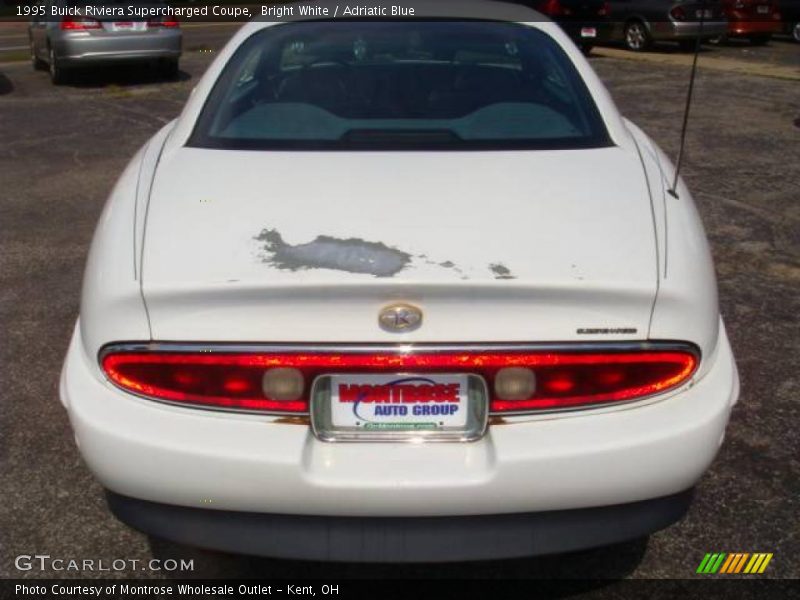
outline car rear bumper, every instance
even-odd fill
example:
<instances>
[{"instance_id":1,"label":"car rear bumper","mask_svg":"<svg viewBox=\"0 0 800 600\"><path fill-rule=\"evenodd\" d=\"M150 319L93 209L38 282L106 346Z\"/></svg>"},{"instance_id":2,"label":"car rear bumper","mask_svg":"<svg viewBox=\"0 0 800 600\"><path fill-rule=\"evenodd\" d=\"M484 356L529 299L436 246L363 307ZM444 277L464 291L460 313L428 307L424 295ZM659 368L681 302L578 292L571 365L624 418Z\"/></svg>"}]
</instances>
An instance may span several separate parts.
<instances>
[{"instance_id":1,"label":"car rear bumper","mask_svg":"<svg viewBox=\"0 0 800 600\"><path fill-rule=\"evenodd\" d=\"M700 23L695 21L689 22L659 21L651 24L651 34L654 39L659 40L677 40L695 38L699 33L703 39L711 38L726 34L728 30L728 25L726 21L709 21L702 23L702 30Z\"/></svg>"},{"instance_id":2,"label":"car rear bumper","mask_svg":"<svg viewBox=\"0 0 800 600\"><path fill-rule=\"evenodd\" d=\"M159 32L109 36L65 36L53 42L54 50L61 66L78 66L93 63L136 61L169 58L177 58L181 56L182 34L180 30L164 30Z\"/></svg>"},{"instance_id":3,"label":"car rear bumper","mask_svg":"<svg viewBox=\"0 0 800 600\"><path fill-rule=\"evenodd\" d=\"M551 554L616 543L637 538L670 525L684 516L691 502L692 490L666 497L619 505L548 512L452 517L324 517L221 511L148 502L108 492L107 497L110 508L117 518L140 531L195 546L223 551L292 559L357 562L417 562L478 560Z\"/></svg>"},{"instance_id":4,"label":"car rear bumper","mask_svg":"<svg viewBox=\"0 0 800 600\"><path fill-rule=\"evenodd\" d=\"M85 461L104 486L117 494L163 504L228 511L292 515L371 517L442 517L540 512L616 505L673 495L692 487L712 461L722 440L731 407L738 396L738 377L724 328L703 377L665 396L613 408L529 417L494 418L482 440L470 443L411 444L395 443L327 443L317 440L304 419L204 411L156 403L121 392L104 379L94 357L86 357L77 328L63 370L60 391Z\"/></svg>"},{"instance_id":5,"label":"car rear bumper","mask_svg":"<svg viewBox=\"0 0 800 600\"><path fill-rule=\"evenodd\" d=\"M613 30L613 23L607 21L577 20L559 20L558 24L577 45L588 44L604 43L612 40ZM595 37L585 37L582 33L586 28L595 30Z\"/></svg>"},{"instance_id":6,"label":"car rear bumper","mask_svg":"<svg viewBox=\"0 0 800 600\"><path fill-rule=\"evenodd\" d=\"M746 21L730 20L728 24L728 30L727 32L729 36L744 36L756 34L777 34L782 32L783 24L781 20L771 20L761 19L763 20Z\"/></svg>"}]
</instances>

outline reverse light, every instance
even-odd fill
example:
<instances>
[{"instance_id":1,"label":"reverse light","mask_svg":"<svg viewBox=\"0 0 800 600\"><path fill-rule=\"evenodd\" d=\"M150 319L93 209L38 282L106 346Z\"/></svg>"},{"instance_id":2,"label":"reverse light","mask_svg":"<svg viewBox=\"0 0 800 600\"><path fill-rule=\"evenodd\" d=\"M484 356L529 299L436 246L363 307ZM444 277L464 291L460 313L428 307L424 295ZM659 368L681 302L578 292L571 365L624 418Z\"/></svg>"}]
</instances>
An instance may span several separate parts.
<instances>
[{"instance_id":1,"label":"reverse light","mask_svg":"<svg viewBox=\"0 0 800 600\"><path fill-rule=\"evenodd\" d=\"M101 23L95 19L83 17L68 16L64 16L60 24L60 30L86 30L101 29L102 27Z\"/></svg>"},{"instance_id":2,"label":"reverse light","mask_svg":"<svg viewBox=\"0 0 800 600\"><path fill-rule=\"evenodd\" d=\"M527 346L520 348L463 347L399 346L350 350L346 347L308 351L282 348L233 351L226 347L193 351L184 345L173 349L168 345L138 348L110 347L101 355L101 366L109 380L122 389L147 398L191 406L276 413L307 413L309 408L308 393L315 378L319 375L341 373L474 373L484 378L491 393L489 409L493 413L521 413L595 406L639 399L669 391L687 382L698 367L698 354L692 345L669 343L662 347L657 344L620 348L581 350Z\"/></svg>"},{"instance_id":3,"label":"reverse light","mask_svg":"<svg viewBox=\"0 0 800 600\"><path fill-rule=\"evenodd\" d=\"M305 381L302 372L296 368L283 368L280 367L268 369L263 376L262 388L265 396L278 401L295 401L300 400L303 394L305 386Z\"/></svg>"},{"instance_id":4,"label":"reverse light","mask_svg":"<svg viewBox=\"0 0 800 600\"><path fill-rule=\"evenodd\" d=\"M495 397L501 400L507 400L511 401L524 400L532 397L535 392L536 386L536 377L534 373L531 369L523 367L508 367L499 370L496 374L494 380L494 389Z\"/></svg>"}]
</instances>

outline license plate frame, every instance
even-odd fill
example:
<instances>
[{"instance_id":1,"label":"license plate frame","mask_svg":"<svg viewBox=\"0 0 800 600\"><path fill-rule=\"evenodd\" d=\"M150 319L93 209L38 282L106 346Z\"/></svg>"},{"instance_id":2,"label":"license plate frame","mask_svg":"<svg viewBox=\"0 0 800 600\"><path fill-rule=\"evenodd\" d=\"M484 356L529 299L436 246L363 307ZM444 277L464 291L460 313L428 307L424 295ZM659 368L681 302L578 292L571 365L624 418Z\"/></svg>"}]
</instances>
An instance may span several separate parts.
<instances>
[{"instance_id":1,"label":"license plate frame","mask_svg":"<svg viewBox=\"0 0 800 600\"><path fill-rule=\"evenodd\" d=\"M312 430L317 438L326 442L469 442L479 440L485 433L488 420L489 393L485 380L478 375L466 373L331 373L321 375L314 379L311 391L311 420ZM375 390L368 400L364 392L347 394L346 398L338 393L340 386L362 386L358 390L369 389ZM451 396L441 395L435 400L436 393L443 394L453 393L455 388L444 388L457 385L458 401L445 400ZM412 400L407 400L406 391L398 386L410 386ZM401 408L405 408L405 414L397 414ZM377 410L388 411L383 414L376 414ZM430 411L436 411L436 416L429 415Z\"/></svg>"}]
</instances>

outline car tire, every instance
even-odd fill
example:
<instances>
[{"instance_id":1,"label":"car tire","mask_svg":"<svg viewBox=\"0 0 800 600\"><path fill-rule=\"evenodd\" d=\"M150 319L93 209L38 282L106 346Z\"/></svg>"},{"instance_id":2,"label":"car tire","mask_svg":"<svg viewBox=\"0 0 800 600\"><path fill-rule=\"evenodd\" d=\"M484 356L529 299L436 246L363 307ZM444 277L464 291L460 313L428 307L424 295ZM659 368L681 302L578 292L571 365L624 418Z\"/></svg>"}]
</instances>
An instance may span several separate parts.
<instances>
[{"instance_id":1,"label":"car tire","mask_svg":"<svg viewBox=\"0 0 800 600\"><path fill-rule=\"evenodd\" d=\"M580 44L580 49L584 56L589 56L591 53L594 46L593 44L583 43L585 44Z\"/></svg>"},{"instance_id":2,"label":"car tire","mask_svg":"<svg viewBox=\"0 0 800 600\"><path fill-rule=\"evenodd\" d=\"M60 85L66 83L68 79L68 75L64 67L59 64L59 60L51 46L48 53L49 58L48 69L50 74L51 82L55 85Z\"/></svg>"},{"instance_id":3,"label":"car tire","mask_svg":"<svg viewBox=\"0 0 800 600\"><path fill-rule=\"evenodd\" d=\"M177 79L179 72L179 59L166 59L161 62L160 67L160 72L163 78L167 80L173 80Z\"/></svg>"},{"instance_id":4,"label":"car tire","mask_svg":"<svg viewBox=\"0 0 800 600\"><path fill-rule=\"evenodd\" d=\"M791 27L791 28L790 32L792 37L796 42L800 42L800 22L795 22Z\"/></svg>"},{"instance_id":5,"label":"car tire","mask_svg":"<svg viewBox=\"0 0 800 600\"><path fill-rule=\"evenodd\" d=\"M757 35L753 35L748 38L751 45L755 45L758 46L767 44L771 40L772 36L771 34L761 34Z\"/></svg>"},{"instance_id":6,"label":"car tire","mask_svg":"<svg viewBox=\"0 0 800 600\"><path fill-rule=\"evenodd\" d=\"M47 63L37 56L36 55L36 47L33 43L33 38L28 38L28 44L31 49L31 65L34 71L44 71L47 67Z\"/></svg>"},{"instance_id":7,"label":"car tire","mask_svg":"<svg viewBox=\"0 0 800 600\"><path fill-rule=\"evenodd\" d=\"M47 71L47 63L40 58L34 54L33 46L31 46L31 65L34 71Z\"/></svg>"},{"instance_id":8,"label":"car tire","mask_svg":"<svg viewBox=\"0 0 800 600\"><path fill-rule=\"evenodd\" d=\"M635 20L627 23L624 28L624 41L625 47L629 50L637 52L644 51L650 48L652 44L652 39L646 25L641 21Z\"/></svg>"}]
</instances>

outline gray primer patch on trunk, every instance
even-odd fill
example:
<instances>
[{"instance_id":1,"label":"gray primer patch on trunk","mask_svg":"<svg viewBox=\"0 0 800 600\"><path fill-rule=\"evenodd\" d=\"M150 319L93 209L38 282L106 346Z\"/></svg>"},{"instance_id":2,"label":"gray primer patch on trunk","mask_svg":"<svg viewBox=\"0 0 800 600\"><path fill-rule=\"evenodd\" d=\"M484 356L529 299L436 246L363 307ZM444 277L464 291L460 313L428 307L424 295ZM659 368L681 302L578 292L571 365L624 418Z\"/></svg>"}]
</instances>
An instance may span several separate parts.
<instances>
[{"instance_id":1,"label":"gray primer patch on trunk","mask_svg":"<svg viewBox=\"0 0 800 600\"><path fill-rule=\"evenodd\" d=\"M355 273L371 274L377 277L392 277L408 265L412 258L410 254L391 248L380 242L370 242L357 238L341 239L321 235L311 242L295 245L286 244L277 230L265 228L255 239L264 242L264 250L271 254L263 260L279 269L295 271L304 269L323 268Z\"/></svg>"},{"instance_id":2,"label":"gray primer patch on trunk","mask_svg":"<svg viewBox=\"0 0 800 600\"><path fill-rule=\"evenodd\" d=\"M488 266L490 270L494 275L496 279L514 279L517 277L512 274L509 268L504 265L500 263L493 263Z\"/></svg>"}]
</instances>

